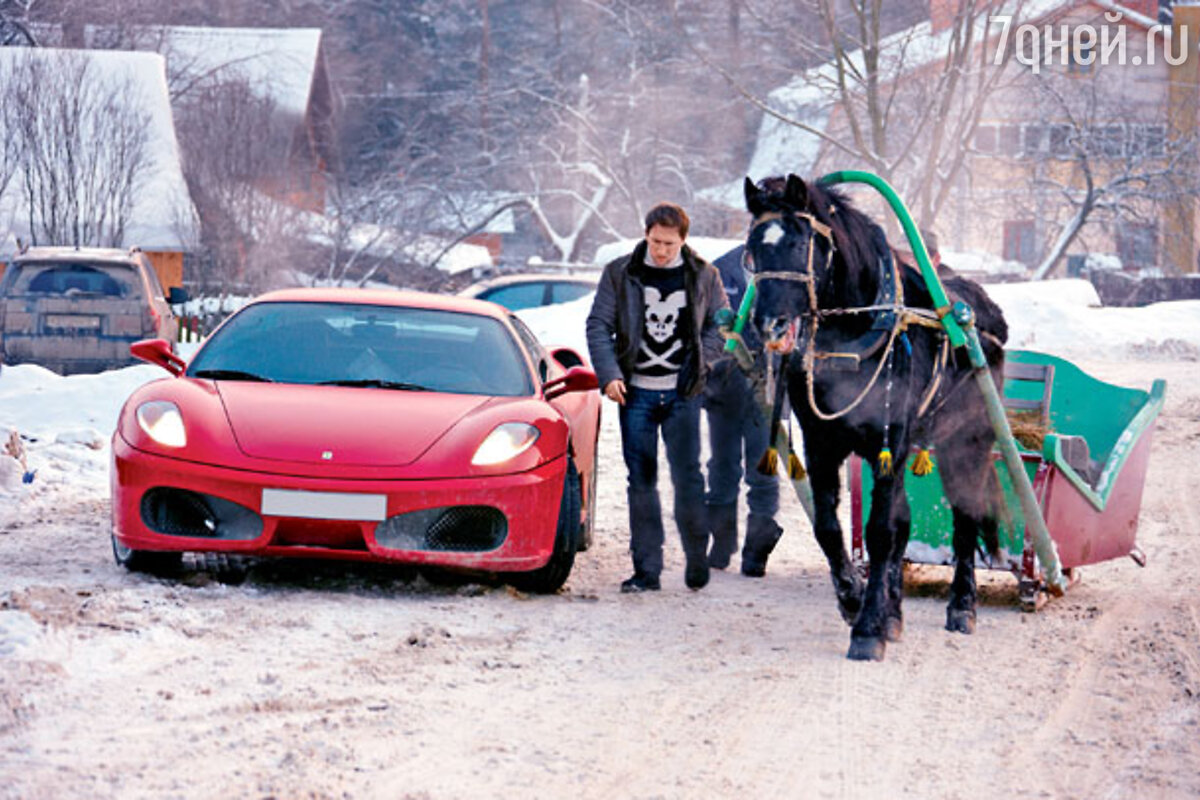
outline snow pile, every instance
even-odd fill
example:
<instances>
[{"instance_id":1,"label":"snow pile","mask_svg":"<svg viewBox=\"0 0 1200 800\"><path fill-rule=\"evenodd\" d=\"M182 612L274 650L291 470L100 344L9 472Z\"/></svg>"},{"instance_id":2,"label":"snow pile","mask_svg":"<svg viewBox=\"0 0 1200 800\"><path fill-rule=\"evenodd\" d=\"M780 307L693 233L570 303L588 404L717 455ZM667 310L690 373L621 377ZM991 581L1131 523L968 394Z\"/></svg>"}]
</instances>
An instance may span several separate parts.
<instances>
[{"instance_id":1,"label":"snow pile","mask_svg":"<svg viewBox=\"0 0 1200 800\"><path fill-rule=\"evenodd\" d=\"M1003 308L1009 327L1008 347L1042 351L1069 359L1094 359L1131 360L1161 358L1191 360L1200 359L1200 301L1176 301L1141 307L1101 307L1093 285L1083 279L988 285L988 294Z\"/></svg>"},{"instance_id":2,"label":"snow pile","mask_svg":"<svg viewBox=\"0 0 1200 800\"><path fill-rule=\"evenodd\" d=\"M0 609L0 657L9 656L19 656L24 652L33 650L42 637L42 628L27 612L13 609Z\"/></svg>"}]
</instances>

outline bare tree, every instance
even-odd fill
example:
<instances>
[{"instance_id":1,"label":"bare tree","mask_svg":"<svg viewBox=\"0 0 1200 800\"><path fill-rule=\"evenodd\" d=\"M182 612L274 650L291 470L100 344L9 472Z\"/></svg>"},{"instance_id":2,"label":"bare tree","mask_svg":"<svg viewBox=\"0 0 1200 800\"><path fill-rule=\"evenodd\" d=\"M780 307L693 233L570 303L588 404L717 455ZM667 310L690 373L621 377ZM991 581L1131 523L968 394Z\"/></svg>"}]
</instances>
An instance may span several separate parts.
<instances>
[{"instance_id":1,"label":"bare tree","mask_svg":"<svg viewBox=\"0 0 1200 800\"><path fill-rule=\"evenodd\" d=\"M1039 81L1042 97L1051 99L1045 119L1051 122L1023 126L1023 155L1031 160L1031 193L1025 197L1024 215L1043 220L1043 247L1032 278L1041 279L1049 275L1088 226L1098 225L1109 233L1123 225L1151 226L1165 204L1182 196L1194 196L1200 187L1193 174L1180 181L1180 170L1192 157L1196 143L1193 139L1171 141L1166 135L1163 115L1130 113L1122 104L1110 102L1097 81L1073 85L1069 93L1060 92L1047 81ZM1030 206L1036 200L1041 209Z\"/></svg>"},{"instance_id":2,"label":"bare tree","mask_svg":"<svg viewBox=\"0 0 1200 800\"><path fill-rule=\"evenodd\" d=\"M275 112L274 102L257 95L243 79L195 85L176 105L176 125L183 157L184 175L201 220L205 264L199 272L201 282L217 287L233 284L265 289L279 270L303 266L299 212L274 196L286 182L291 126Z\"/></svg>"},{"instance_id":3,"label":"bare tree","mask_svg":"<svg viewBox=\"0 0 1200 800\"><path fill-rule=\"evenodd\" d=\"M99 73L82 55L58 51L52 58L44 52L30 50L13 62L9 83L8 135L15 138L18 166L16 170L27 213L27 222L33 243L112 246L121 245L137 191L149 163L148 140L149 116L128 98L137 96L135 87L129 80Z\"/></svg>"},{"instance_id":4,"label":"bare tree","mask_svg":"<svg viewBox=\"0 0 1200 800\"><path fill-rule=\"evenodd\" d=\"M607 146L612 131L606 131L597 120L596 108L589 94L590 82L587 76L581 76L576 100L569 104L549 96L539 96L547 118L553 122L522 160L527 169L517 193L555 249L554 259L564 263L578 260L581 237L590 225L599 225L608 237L619 237L620 233L607 212L612 208L607 202L614 189L626 206L638 210L637 189L625 178L620 151L613 153ZM625 125L619 137L628 147L634 133Z\"/></svg>"},{"instance_id":5,"label":"bare tree","mask_svg":"<svg viewBox=\"0 0 1200 800\"><path fill-rule=\"evenodd\" d=\"M8 188L20 165L21 150L19 137L11 132L19 130L19 126L16 83L12 81L6 81L0 88L0 198L4 197Z\"/></svg>"},{"instance_id":6,"label":"bare tree","mask_svg":"<svg viewBox=\"0 0 1200 800\"><path fill-rule=\"evenodd\" d=\"M37 0L0 0L0 46L28 46L37 44L37 40L29 24L30 13Z\"/></svg>"},{"instance_id":7,"label":"bare tree","mask_svg":"<svg viewBox=\"0 0 1200 800\"><path fill-rule=\"evenodd\" d=\"M796 76L790 96L793 107L782 107L715 61L689 37L687 41L709 66L722 72L743 98L779 124L807 133L824 159L841 167L871 170L895 186L922 224L930 225L955 189L970 152L970 144L990 96L1004 78L1003 64L994 63L984 43L992 0L962 0L943 30L913 25L891 34L893 24L882 0L813 0L811 9L820 27L816 35L802 27L791 28L788 34L801 40L804 53L829 52L829 60ZM744 0L747 13L760 20L767 18L752 0Z\"/></svg>"}]
</instances>

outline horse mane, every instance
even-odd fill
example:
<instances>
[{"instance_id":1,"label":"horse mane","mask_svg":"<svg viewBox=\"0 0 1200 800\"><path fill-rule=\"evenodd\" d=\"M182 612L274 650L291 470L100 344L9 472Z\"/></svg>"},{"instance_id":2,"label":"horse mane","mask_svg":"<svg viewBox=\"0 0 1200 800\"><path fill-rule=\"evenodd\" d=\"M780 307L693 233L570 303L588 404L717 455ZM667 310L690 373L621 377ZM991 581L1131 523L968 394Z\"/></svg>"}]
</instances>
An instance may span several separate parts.
<instances>
[{"instance_id":1,"label":"horse mane","mask_svg":"<svg viewBox=\"0 0 1200 800\"><path fill-rule=\"evenodd\" d=\"M840 191L814 183L808 183L809 211L820 221L832 228L835 244L843 258L852 269L865 268L873 273L878 260L887 253L887 243L882 228L861 211Z\"/></svg>"}]
</instances>

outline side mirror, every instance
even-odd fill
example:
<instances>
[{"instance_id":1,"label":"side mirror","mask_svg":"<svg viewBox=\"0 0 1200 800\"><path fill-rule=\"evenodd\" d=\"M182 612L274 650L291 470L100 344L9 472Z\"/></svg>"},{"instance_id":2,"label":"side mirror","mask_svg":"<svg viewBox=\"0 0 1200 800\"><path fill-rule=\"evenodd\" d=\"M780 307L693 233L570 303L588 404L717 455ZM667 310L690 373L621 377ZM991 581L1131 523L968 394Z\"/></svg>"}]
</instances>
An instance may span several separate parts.
<instances>
[{"instance_id":1,"label":"side mirror","mask_svg":"<svg viewBox=\"0 0 1200 800\"><path fill-rule=\"evenodd\" d=\"M138 341L130 345L130 352L136 358L161 367L175 376L181 375L186 367L186 361L178 357L171 349L171 345L167 340L159 338Z\"/></svg>"},{"instance_id":2,"label":"side mirror","mask_svg":"<svg viewBox=\"0 0 1200 800\"><path fill-rule=\"evenodd\" d=\"M565 374L546 383L543 388L545 400L551 400L567 393L595 390L599 388L598 378L593 371L585 367L577 366L569 368Z\"/></svg>"},{"instance_id":3,"label":"side mirror","mask_svg":"<svg viewBox=\"0 0 1200 800\"><path fill-rule=\"evenodd\" d=\"M187 290L181 287L171 286L168 291L167 302L172 305L178 305L186 303L189 298Z\"/></svg>"}]
</instances>

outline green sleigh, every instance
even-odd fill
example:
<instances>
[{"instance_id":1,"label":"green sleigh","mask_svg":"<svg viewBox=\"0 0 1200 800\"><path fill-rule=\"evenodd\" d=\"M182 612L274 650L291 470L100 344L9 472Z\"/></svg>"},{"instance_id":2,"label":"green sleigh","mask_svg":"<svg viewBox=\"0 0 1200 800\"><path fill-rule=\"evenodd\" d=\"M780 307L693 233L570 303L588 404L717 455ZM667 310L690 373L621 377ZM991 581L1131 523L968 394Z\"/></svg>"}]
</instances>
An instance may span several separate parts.
<instances>
[{"instance_id":1,"label":"green sleigh","mask_svg":"<svg viewBox=\"0 0 1200 800\"><path fill-rule=\"evenodd\" d=\"M1048 430L1040 451L1020 447L1020 456L1065 574L1074 576L1078 567L1128 555L1142 565L1145 561L1136 541L1139 514L1155 424L1164 402L1166 381L1155 379L1149 392L1102 382L1062 358L1030 351L1010 350L1002 397L1006 405L1027 408L1048 404ZM921 477L910 474L905 483L911 513L911 534L904 558L914 564L951 564L952 517L936 468L936 451L933 472ZM1043 573L1006 468L997 460L996 468L1005 494L1007 513L1000 518L1001 559L982 566L1012 571L1018 577L1021 605L1029 611L1039 607L1045 598ZM864 564L863 532L870 511L871 469L859 458L849 460L847 480L850 495L852 558ZM1042 380L1022 366L1048 367Z\"/></svg>"}]
</instances>

